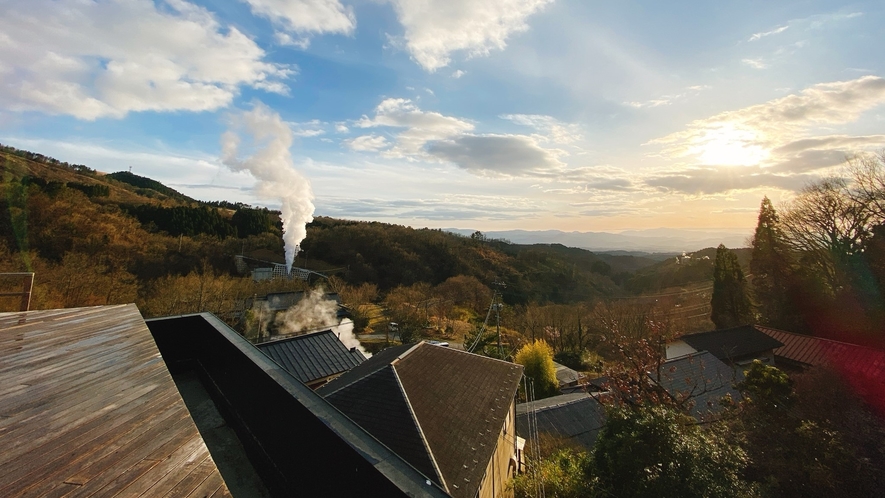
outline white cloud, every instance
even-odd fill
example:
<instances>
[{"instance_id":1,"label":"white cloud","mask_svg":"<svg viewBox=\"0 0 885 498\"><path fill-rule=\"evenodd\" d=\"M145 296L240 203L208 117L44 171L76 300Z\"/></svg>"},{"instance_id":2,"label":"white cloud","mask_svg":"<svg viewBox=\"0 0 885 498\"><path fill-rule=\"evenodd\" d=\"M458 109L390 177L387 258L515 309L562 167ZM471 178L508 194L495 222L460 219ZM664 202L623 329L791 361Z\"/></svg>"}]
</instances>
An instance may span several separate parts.
<instances>
[{"instance_id":1,"label":"white cloud","mask_svg":"<svg viewBox=\"0 0 885 498\"><path fill-rule=\"evenodd\" d=\"M775 35L781 33L785 31L789 28L789 25L785 25L766 32L761 32L753 34L747 41L755 41L768 36Z\"/></svg>"},{"instance_id":2,"label":"white cloud","mask_svg":"<svg viewBox=\"0 0 885 498\"><path fill-rule=\"evenodd\" d=\"M375 109L375 115L372 119L365 116L353 124L360 128L383 127L406 128L403 132L399 133L394 147L384 153L389 157L412 158L425 156L423 148L427 142L455 137L470 131L475 127L472 123L454 117L446 116L436 112L422 111L410 99L401 99L389 98L381 102Z\"/></svg>"},{"instance_id":3,"label":"white cloud","mask_svg":"<svg viewBox=\"0 0 885 498\"><path fill-rule=\"evenodd\" d=\"M502 50L506 45L506 40L511 34L528 29L526 19L554 0L390 0L404 29L404 45L415 61L425 69L432 72L449 64L452 52L463 51L470 57L486 55L493 49Z\"/></svg>"},{"instance_id":4,"label":"white cloud","mask_svg":"<svg viewBox=\"0 0 885 498\"><path fill-rule=\"evenodd\" d=\"M274 38L278 45L289 46L298 48L305 51L310 45L310 37L300 37L294 38L290 35L284 32L276 31L274 34Z\"/></svg>"},{"instance_id":5,"label":"white cloud","mask_svg":"<svg viewBox=\"0 0 885 498\"><path fill-rule=\"evenodd\" d=\"M352 34L356 26L356 20L351 7L345 7L337 0L242 0L250 5L253 14L268 18L276 25L286 31L305 35L327 33ZM278 41L287 39L278 36ZM307 40L303 35L300 40Z\"/></svg>"},{"instance_id":6,"label":"white cloud","mask_svg":"<svg viewBox=\"0 0 885 498\"><path fill-rule=\"evenodd\" d=\"M376 135L364 135L348 140L343 141L348 148L357 151L361 151L376 152L388 147L390 145L387 141L385 137Z\"/></svg>"},{"instance_id":7,"label":"white cloud","mask_svg":"<svg viewBox=\"0 0 885 498\"><path fill-rule=\"evenodd\" d=\"M545 141L550 141L562 144L566 144L582 140L583 138L580 127L575 124L564 123L550 116L544 115L510 114L499 116L503 119L508 120L516 124L532 127L543 134L541 138Z\"/></svg>"},{"instance_id":8,"label":"white cloud","mask_svg":"<svg viewBox=\"0 0 885 498\"><path fill-rule=\"evenodd\" d=\"M734 111L729 111L690 123L685 130L649 142L649 144L663 146L663 154L673 157L695 156L708 164L756 164L770 158L777 159L772 153L776 148L801 138L813 138L807 134L816 127L832 127L856 121L862 113L885 103L885 79L873 76L865 76L855 80L817 84L798 93ZM730 155L734 161L710 162L714 158L726 159ZM749 162L742 162L747 159L755 159Z\"/></svg>"},{"instance_id":9,"label":"white cloud","mask_svg":"<svg viewBox=\"0 0 885 498\"><path fill-rule=\"evenodd\" d=\"M454 71L451 76L456 79L458 79L465 75L466 73L466 71L460 70L461 69Z\"/></svg>"},{"instance_id":10,"label":"white cloud","mask_svg":"<svg viewBox=\"0 0 885 498\"><path fill-rule=\"evenodd\" d=\"M7 70L0 72L0 105L15 111L38 110L54 114L67 114L90 120L102 117L122 117L133 111L214 110L229 105L242 84L278 93L289 91L282 81L293 73L291 69L263 61L265 53L258 45L234 27L220 25L207 10L181 0L170 0L157 4L149 0L79 2L75 1L17 0L5 4L0 21L0 65Z\"/></svg>"},{"instance_id":11,"label":"white cloud","mask_svg":"<svg viewBox=\"0 0 885 498\"><path fill-rule=\"evenodd\" d=\"M347 133L349 132L349 128L345 125L341 123L337 123L335 126L335 131L338 133Z\"/></svg>"},{"instance_id":12,"label":"white cloud","mask_svg":"<svg viewBox=\"0 0 885 498\"><path fill-rule=\"evenodd\" d=\"M808 182L842 164L846 158L856 152L881 148L885 143L885 135L854 136L843 134L818 135L821 130L832 130L859 119L862 113L885 104L885 78L866 76L855 80L818 84L795 94L738 110L726 112L690 123L686 129L648 143L662 146L663 155L676 158L689 157L694 159L694 165L675 171L654 174L644 182L648 185L666 191L690 194L718 194L738 190L749 190L764 187L795 191Z\"/></svg>"},{"instance_id":13,"label":"white cloud","mask_svg":"<svg viewBox=\"0 0 885 498\"><path fill-rule=\"evenodd\" d=\"M751 67L755 69L764 69L768 67L768 65L763 59L759 58L752 59L750 58L744 58L741 62L746 65Z\"/></svg>"}]
</instances>

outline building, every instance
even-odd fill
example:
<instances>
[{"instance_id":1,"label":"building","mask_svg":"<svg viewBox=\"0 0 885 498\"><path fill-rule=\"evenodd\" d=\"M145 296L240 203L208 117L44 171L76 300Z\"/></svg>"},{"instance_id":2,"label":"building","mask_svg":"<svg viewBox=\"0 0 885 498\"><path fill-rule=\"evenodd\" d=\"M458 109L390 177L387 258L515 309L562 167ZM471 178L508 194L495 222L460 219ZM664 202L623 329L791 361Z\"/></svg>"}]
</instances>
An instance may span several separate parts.
<instances>
[{"instance_id":1,"label":"building","mask_svg":"<svg viewBox=\"0 0 885 498\"><path fill-rule=\"evenodd\" d=\"M732 366L745 366L757 359L765 363L774 364L775 360L774 349L781 347L782 343L751 325L746 325L727 329L717 330L685 335L666 345L666 358L670 359L704 351L708 351L718 359Z\"/></svg>"},{"instance_id":2,"label":"building","mask_svg":"<svg viewBox=\"0 0 885 498\"><path fill-rule=\"evenodd\" d=\"M518 465L515 420L515 396L522 374L522 366L449 348L422 342L415 345L406 345L386 349L317 390L325 399L432 480L454 497L495 497L508 495L507 482L515 473Z\"/></svg>"},{"instance_id":3,"label":"building","mask_svg":"<svg viewBox=\"0 0 885 498\"><path fill-rule=\"evenodd\" d=\"M728 395L735 403L742 398L735 386L744 379L741 369L734 369L721 361L708 351L702 351L667 360L661 366L659 374L649 373L649 378L663 389L680 405L689 409L689 413L699 419L722 412L723 407L722 399Z\"/></svg>"},{"instance_id":4,"label":"building","mask_svg":"<svg viewBox=\"0 0 885 498\"><path fill-rule=\"evenodd\" d=\"M356 348L349 348L343 344L332 330L326 330L283 339L257 344L257 348L311 389L315 389L341 374L360 364L366 360L365 356Z\"/></svg>"},{"instance_id":5,"label":"building","mask_svg":"<svg viewBox=\"0 0 885 498\"><path fill-rule=\"evenodd\" d=\"M584 376L575 370L561 364L554 362L555 371L558 383L561 390L578 387L584 377Z\"/></svg>"},{"instance_id":6,"label":"building","mask_svg":"<svg viewBox=\"0 0 885 498\"><path fill-rule=\"evenodd\" d=\"M869 403L878 409L880 413L885 413L885 351L879 349L838 341L792 333L766 327L756 327L783 345L773 350L779 365L796 370L804 370L810 368L825 368L834 371L853 389Z\"/></svg>"},{"instance_id":7,"label":"building","mask_svg":"<svg viewBox=\"0 0 885 498\"><path fill-rule=\"evenodd\" d=\"M82 495L283 497L296 496L363 496L367 489L380 496L448 496L445 490L364 430L211 314L205 313L143 321L134 304L0 314L0 437L4 443L0 458L0 496Z\"/></svg>"},{"instance_id":8,"label":"building","mask_svg":"<svg viewBox=\"0 0 885 498\"><path fill-rule=\"evenodd\" d=\"M528 403L517 404L516 410L517 434L526 435L532 434L530 429L534 423L540 436L553 438L561 441L567 445L589 451L594 447L599 432L605 424L605 408L598 397L585 393L576 393L555 396Z\"/></svg>"}]
</instances>

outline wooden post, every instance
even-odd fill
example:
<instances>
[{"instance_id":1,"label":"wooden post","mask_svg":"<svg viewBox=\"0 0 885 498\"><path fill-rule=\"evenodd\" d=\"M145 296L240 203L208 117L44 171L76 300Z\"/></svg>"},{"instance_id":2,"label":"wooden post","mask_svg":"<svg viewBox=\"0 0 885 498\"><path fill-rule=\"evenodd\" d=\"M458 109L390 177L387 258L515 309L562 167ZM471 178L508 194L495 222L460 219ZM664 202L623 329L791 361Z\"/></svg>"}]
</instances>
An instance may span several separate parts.
<instances>
[{"instance_id":1,"label":"wooden post","mask_svg":"<svg viewBox=\"0 0 885 498\"><path fill-rule=\"evenodd\" d=\"M22 298L20 307L20 311L29 311L30 302L34 279L35 274L32 272L23 276L23 281L22 294Z\"/></svg>"}]
</instances>

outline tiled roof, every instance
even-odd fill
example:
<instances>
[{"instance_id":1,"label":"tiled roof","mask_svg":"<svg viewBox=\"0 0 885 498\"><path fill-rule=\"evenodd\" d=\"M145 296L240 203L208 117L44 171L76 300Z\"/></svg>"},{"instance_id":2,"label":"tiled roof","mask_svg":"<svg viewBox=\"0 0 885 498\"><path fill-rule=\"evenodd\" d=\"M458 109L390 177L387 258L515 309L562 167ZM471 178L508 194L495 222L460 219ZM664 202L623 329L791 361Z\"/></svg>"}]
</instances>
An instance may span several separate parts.
<instances>
[{"instance_id":1,"label":"tiled roof","mask_svg":"<svg viewBox=\"0 0 885 498\"><path fill-rule=\"evenodd\" d=\"M775 355L811 366L833 366L844 372L860 374L879 379L885 380L885 351L858 345L821 338L792 333L761 326L756 326L761 331L782 343L782 346L774 350Z\"/></svg>"},{"instance_id":2,"label":"tiled roof","mask_svg":"<svg viewBox=\"0 0 885 498\"><path fill-rule=\"evenodd\" d=\"M679 338L697 351L708 351L721 360L728 360L761 353L783 346L780 342L750 325L686 335Z\"/></svg>"},{"instance_id":3,"label":"tiled roof","mask_svg":"<svg viewBox=\"0 0 885 498\"><path fill-rule=\"evenodd\" d=\"M586 393L560 395L530 403L517 404L516 411L517 434L528 434L528 418L533 409L536 417L539 432L555 436L577 444L589 450L593 448L599 432L605 423L605 408L598 400Z\"/></svg>"},{"instance_id":4,"label":"tiled roof","mask_svg":"<svg viewBox=\"0 0 885 498\"><path fill-rule=\"evenodd\" d=\"M277 363L305 384L310 384L315 381L347 371L365 361L365 358L358 349L348 349L331 330L327 330L281 340L258 344L257 347Z\"/></svg>"},{"instance_id":5,"label":"tiled roof","mask_svg":"<svg viewBox=\"0 0 885 498\"><path fill-rule=\"evenodd\" d=\"M121 493L130 496L231 496L159 352L158 347L135 305L123 305L0 314L0 441L0 496L115 496Z\"/></svg>"},{"instance_id":6,"label":"tiled roof","mask_svg":"<svg viewBox=\"0 0 885 498\"><path fill-rule=\"evenodd\" d=\"M431 459L419 428L413 416L393 368L386 367L360 379L348 389L341 389L327 396L327 400L351 419L424 474L439 482L439 477Z\"/></svg>"},{"instance_id":7,"label":"tiled roof","mask_svg":"<svg viewBox=\"0 0 885 498\"><path fill-rule=\"evenodd\" d=\"M692 403L691 412L695 417L708 413L715 413L721 410L720 399L728 394L736 401L740 399L740 394L734 386L738 382L744 379L741 370L734 370L707 351L703 351L668 360L662 363L659 380L653 373L649 373L649 377L655 381L677 401Z\"/></svg>"},{"instance_id":8,"label":"tiled roof","mask_svg":"<svg viewBox=\"0 0 885 498\"><path fill-rule=\"evenodd\" d=\"M349 372L337 378L317 391L368 431L395 451L394 445L408 448L403 457L419 469L429 461L435 462L443 484L454 497L472 497L476 494L514 397L522 372L522 366L443 347L421 343L413 346L403 346L382 351ZM419 431L415 432L401 420L403 401L407 405ZM423 445L429 453L420 459L414 452ZM399 379L398 386L391 379Z\"/></svg>"}]
</instances>

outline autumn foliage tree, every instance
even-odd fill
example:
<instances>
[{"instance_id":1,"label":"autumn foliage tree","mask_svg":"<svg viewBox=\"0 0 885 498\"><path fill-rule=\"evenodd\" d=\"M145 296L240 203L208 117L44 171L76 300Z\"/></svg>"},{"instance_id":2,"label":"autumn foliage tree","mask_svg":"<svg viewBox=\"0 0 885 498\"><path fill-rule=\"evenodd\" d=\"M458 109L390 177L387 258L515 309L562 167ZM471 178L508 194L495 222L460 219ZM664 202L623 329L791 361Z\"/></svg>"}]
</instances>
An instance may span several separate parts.
<instances>
[{"instance_id":1,"label":"autumn foliage tree","mask_svg":"<svg viewBox=\"0 0 885 498\"><path fill-rule=\"evenodd\" d=\"M535 399L540 399L558 394L558 383L553 358L553 350L542 338L522 347L515 356L514 362L523 365L525 376L533 382Z\"/></svg>"}]
</instances>

